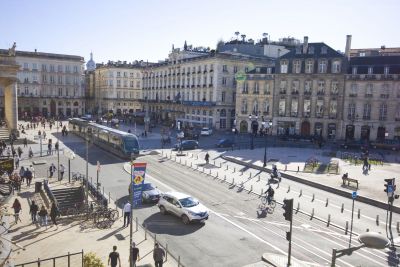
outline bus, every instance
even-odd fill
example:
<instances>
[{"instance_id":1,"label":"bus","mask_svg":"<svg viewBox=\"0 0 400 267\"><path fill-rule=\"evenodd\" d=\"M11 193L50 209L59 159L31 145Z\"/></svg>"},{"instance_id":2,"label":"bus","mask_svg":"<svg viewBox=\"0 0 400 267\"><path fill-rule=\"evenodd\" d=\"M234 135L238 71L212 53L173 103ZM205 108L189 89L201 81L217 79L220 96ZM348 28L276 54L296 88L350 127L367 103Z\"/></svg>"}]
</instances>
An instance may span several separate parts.
<instances>
[{"instance_id":1,"label":"bus","mask_svg":"<svg viewBox=\"0 0 400 267\"><path fill-rule=\"evenodd\" d=\"M85 120L77 118L69 119L69 132L77 135L87 140L92 142L98 146L122 158L127 159L135 159L139 154L139 143L138 138L136 135L115 129L102 125Z\"/></svg>"}]
</instances>

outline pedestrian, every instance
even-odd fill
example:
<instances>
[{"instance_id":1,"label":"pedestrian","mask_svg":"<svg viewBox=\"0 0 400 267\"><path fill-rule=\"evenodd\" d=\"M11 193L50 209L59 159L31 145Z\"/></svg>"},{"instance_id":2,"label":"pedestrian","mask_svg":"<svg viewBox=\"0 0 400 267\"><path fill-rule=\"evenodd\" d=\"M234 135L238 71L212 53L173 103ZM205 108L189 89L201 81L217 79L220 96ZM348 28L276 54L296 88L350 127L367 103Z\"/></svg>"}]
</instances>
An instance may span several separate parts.
<instances>
[{"instance_id":1,"label":"pedestrian","mask_svg":"<svg viewBox=\"0 0 400 267\"><path fill-rule=\"evenodd\" d=\"M22 209L21 205L18 199L16 198L12 206L13 210L14 208L15 224L19 223L18 222L18 220L21 221L20 217L19 219L19 214Z\"/></svg>"},{"instance_id":2,"label":"pedestrian","mask_svg":"<svg viewBox=\"0 0 400 267\"><path fill-rule=\"evenodd\" d=\"M40 210L38 214L39 216L39 222L40 226L46 226L46 230L47 228L47 218L48 212L45 207L46 206L42 205Z\"/></svg>"},{"instance_id":3,"label":"pedestrian","mask_svg":"<svg viewBox=\"0 0 400 267\"><path fill-rule=\"evenodd\" d=\"M50 141L48 144L48 149L47 153L48 155L52 154L52 144Z\"/></svg>"},{"instance_id":4,"label":"pedestrian","mask_svg":"<svg viewBox=\"0 0 400 267\"><path fill-rule=\"evenodd\" d=\"M25 136L23 143L25 148L26 146L27 148L28 141L27 143L27 139Z\"/></svg>"},{"instance_id":5,"label":"pedestrian","mask_svg":"<svg viewBox=\"0 0 400 267\"><path fill-rule=\"evenodd\" d=\"M13 145L11 145L12 157L14 158L17 154L17 153Z\"/></svg>"},{"instance_id":6,"label":"pedestrian","mask_svg":"<svg viewBox=\"0 0 400 267\"><path fill-rule=\"evenodd\" d=\"M136 261L140 261L139 250L136 246L135 242L132 242L130 254L129 258L129 262L130 262L132 257L132 263L131 267L136 267Z\"/></svg>"},{"instance_id":7,"label":"pedestrian","mask_svg":"<svg viewBox=\"0 0 400 267\"><path fill-rule=\"evenodd\" d=\"M46 133L47 132L43 131L43 136L45 140L46 138Z\"/></svg>"},{"instance_id":8,"label":"pedestrian","mask_svg":"<svg viewBox=\"0 0 400 267\"><path fill-rule=\"evenodd\" d=\"M16 155L14 158L15 165L15 169L18 169L19 167L20 158Z\"/></svg>"},{"instance_id":9,"label":"pedestrian","mask_svg":"<svg viewBox=\"0 0 400 267\"><path fill-rule=\"evenodd\" d=\"M108 263L109 266L111 261L111 267L116 267L118 262L120 267L121 267L121 263L120 259L119 254L116 250L117 250L117 246L113 246L113 252L112 252L109 254Z\"/></svg>"},{"instance_id":10,"label":"pedestrian","mask_svg":"<svg viewBox=\"0 0 400 267\"><path fill-rule=\"evenodd\" d=\"M208 151L205 156L205 160L207 165L209 163L209 159L210 155L209 156Z\"/></svg>"},{"instance_id":11,"label":"pedestrian","mask_svg":"<svg viewBox=\"0 0 400 267\"><path fill-rule=\"evenodd\" d=\"M56 167L55 167L54 163L52 163L49 168L49 174L50 172L49 178L52 178L55 171L56 171Z\"/></svg>"},{"instance_id":12,"label":"pedestrian","mask_svg":"<svg viewBox=\"0 0 400 267\"><path fill-rule=\"evenodd\" d=\"M7 157L10 158L11 154L11 152L10 147L7 147Z\"/></svg>"},{"instance_id":13,"label":"pedestrian","mask_svg":"<svg viewBox=\"0 0 400 267\"><path fill-rule=\"evenodd\" d=\"M32 201L31 205L30 206L30 211L32 222L33 223L37 223L37 219L38 205L34 202L36 201Z\"/></svg>"},{"instance_id":14,"label":"pedestrian","mask_svg":"<svg viewBox=\"0 0 400 267\"><path fill-rule=\"evenodd\" d=\"M25 169L22 165L19 171L19 174L21 178L21 182L23 183L25 178Z\"/></svg>"},{"instance_id":15,"label":"pedestrian","mask_svg":"<svg viewBox=\"0 0 400 267\"><path fill-rule=\"evenodd\" d=\"M58 140L55 144L55 150L58 151L59 149L59 144Z\"/></svg>"},{"instance_id":16,"label":"pedestrian","mask_svg":"<svg viewBox=\"0 0 400 267\"><path fill-rule=\"evenodd\" d=\"M128 201L124 206L123 208L124 216L124 223L123 227L128 226L130 222L131 209L131 205Z\"/></svg>"},{"instance_id":17,"label":"pedestrian","mask_svg":"<svg viewBox=\"0 0 400 267\"><path fill-rule=\"evenodd\" d=\"M62 164L61 163L59 168L60 174L60 180L64 179L63 178L63 177L65 170L65 166Z\"/></svg>"},{"instance_id":18,"label":"pedestrian","mask_svg":"<svg viewBox=\"0 0 400 267\"><path fill-rule=\"evenodd\" d=\"M23 153L23 151L21 147L18 147L17 150L17 152L20 159Z\"/></svg>"},{"instance_id":19,"label":"pedestrian","mask_svg":"<svg viewBox=\"0 0 400 267\"><path fill-rule=\"evenodd\" d=\"M25 175L27 186L28 187L30 187L31 182L33 178L33 174L31 169L27 167L25 171Z\"/></svg>"},{"instance_id":20,"label":"pedestrian","mask_svg":"<svg viewBox=\"0 0 400 267\"><path fill-rule=\"evenodd\" d=\"M153 258L155 263L155 267L161 267L163 266L163 262L165 255L165 251L161 248L160 248L158 243L156 243L153 252Z\"/></svg>"},{"instance_id":21,"label":"pedestrian","mask_svg":"<svg viewBox=\"0 0 400 267\"><path fill-rule=\"evenodd\" d=\"M52 204L50 212L50 217L54 225L57 225L56 219L58 215L59 216L60 213L58 208L55 202L52 202Z\"/></svg>"},{"instance_id":22,"label":"pedestrian","mask_svg":"<svg viewBox=\"0 0 400 267\"><path fill-rule=\"evenodd\" d=\"M21 179L18 173L14 173L13 176L14 178L15 188L19 193L21 189Z\"/></svg>"},{"instance_id":23,"label":"pedestrian","mask_svg":"<svg viewBox=\"0 0 400 267\"><path fill-rule=\"evenodd\" d=\"M29 153L28 151L29 155L29 158L32 158L33 156L33 152L31 147L29 147Z\"/></svg>"}]
</instances>

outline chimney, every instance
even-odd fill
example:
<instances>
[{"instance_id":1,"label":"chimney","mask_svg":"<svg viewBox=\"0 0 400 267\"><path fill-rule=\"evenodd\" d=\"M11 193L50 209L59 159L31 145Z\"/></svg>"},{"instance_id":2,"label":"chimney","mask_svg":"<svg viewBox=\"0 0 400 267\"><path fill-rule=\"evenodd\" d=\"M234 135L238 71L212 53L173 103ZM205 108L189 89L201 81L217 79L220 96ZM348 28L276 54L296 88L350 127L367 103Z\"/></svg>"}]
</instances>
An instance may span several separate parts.
<instances>
[{"instance_id":1,"label":"chimney","mask_svg":"<svg viewBox=\"0 0 400 267\"><path fill-rule=\"evenodd\" d=\"M346 38L346 40L345 55L348 60L350 57L351 41L352 36L351 35L347 35Z\"/></svg>"},{"instance_id":2,"label":"chimney","mask_svg":"<svg viewBox=\"0 0 400 267\"><path fill-rule=\"evenodd\" d=\"M303 54L306 54L308 49L308 36L304 36L303 49Z\"/></svg>"}]
</instances>

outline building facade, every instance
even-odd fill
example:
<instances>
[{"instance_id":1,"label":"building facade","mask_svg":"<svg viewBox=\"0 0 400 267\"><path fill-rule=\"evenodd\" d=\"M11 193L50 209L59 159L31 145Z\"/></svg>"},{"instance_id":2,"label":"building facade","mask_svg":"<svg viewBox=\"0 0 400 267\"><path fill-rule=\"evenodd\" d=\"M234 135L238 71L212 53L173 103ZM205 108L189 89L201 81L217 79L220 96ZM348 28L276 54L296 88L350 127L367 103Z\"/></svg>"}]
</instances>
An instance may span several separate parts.
<instances>
[{"instance_id":1,"label":"building facade","mask_svg":"<svg viewBox=\"0 0 400 267\"><path fill-rule=\"evenodd\" d=\"M266 57L257 57L240 54L220 53L206 49L193 49L185 45L183 49L174 49L166 61L145 67L143 71L143 96L142 100L145 108L153 120L166 123L170 125L177 125L199 127L206 126L218 129L231 129L234 124L235 118L236 88L236 76L243 76L245 72L250 70L257 66L264 66L273 61Z\"/></svg>"},{"instance_id":2,"label":"building facade","mask_svg":"<svg viewBox=\"0 0 400 267\"><path fill-rule=\"evenodd\" d=\"M118 61L118 62L109 61L107 64L97 64L96 69L92 71L88 71L86 76L88 91L88 99L90 103L90 110L92 114L104 114L109 112L118 115L122 115L141 111L142 107L139 101L142 96L141 92L142 84L142 70L141 63L138 62L130 63Z\"/></svg>"},{"instance_id":3,"label":"building facade","mask_svg":"<svg viewBox=\"0 0 400 267\"><path fill-rule=\"evenodd\" d=\"M38 52L16 51L16 61L20 68L17 74L17 78L18 114L20 118L36 116L55 117L73 116L85 114L85 100L83 68L84 58L79 56L46 53ZM0 53L7 53L7 50L0 50ZM4 95L3 89L0 89L0 95ZM0 105L3 110L4 102L1 101Z\"/></svg>"},{"instance_id":4,"label":"building facade","mask_svg":"<svg viewBox=\"0 0 400 267\"><path fill-rule=\"evenodd\" d=\"M400 139L400 55L377 55L373 56L365 56L351 57L345 78L345 99L344 103L343 132L342 139L351 140L382 141L386 139Z\"/></svg>"}]
</instances>

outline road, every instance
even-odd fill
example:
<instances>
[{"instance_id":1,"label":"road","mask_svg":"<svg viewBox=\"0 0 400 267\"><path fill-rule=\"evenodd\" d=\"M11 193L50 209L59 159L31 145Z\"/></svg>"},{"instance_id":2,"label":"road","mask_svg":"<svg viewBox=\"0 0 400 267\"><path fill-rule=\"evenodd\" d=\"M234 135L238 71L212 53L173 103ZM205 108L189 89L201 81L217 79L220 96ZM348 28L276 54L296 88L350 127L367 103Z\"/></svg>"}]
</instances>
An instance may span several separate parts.
<instances>
[{"instance_id":1,"label":"road","mask_svg":"<svg viewBox=\"0 0 400 267\"><path fill-rule=\"evenodd\" d=\"M211 177L157 156L147 156L140 159L148 163L147 180L154 183L162 191L178 190L193 195L211 210L210 219L204 224L183 225L179 219L169 215L163 217L156 206L146 205L135 211L134 216L152 232L157 234L157 239L168 244L169 250L180 257L185 266L241 266L258 261L263 253L269 252L286 254L288 243L285 239L285 233L288 229L288 223L284 220L281 207L277 206L274 212L263 218L257 218L256 209L260 201L258 197L238 190L216 180ZM308 216L299 213L294 215L292 256L316 266L329 265L332 253L332 248L342 249L347 247L349 236L342 231L315 220L310 220ZM90 146L89 169L90 176L95 177L95 167L98 159L102 165L100 176L100 180L106 192L111 192L111 196L118 201L120 207L127 200L129 176L123 169L123 162L117 158L96 147ZM337 266L391 266L397 264L394 259L395 254L388 250L380 251L368 249L362 249L349 256L345 256L337 260ZM72 138L64 143L79 155L72 163L72 168L84 173L85 168L85 147L83 141L77 138ZM353 231L360 232L366 230L358 228L356 224ZM353 237L353 245L358 245L357 239ZM333 208L328 205L327 210ZM324 195L321 190L319 194Z\"/></svg>"}]
</instances>

